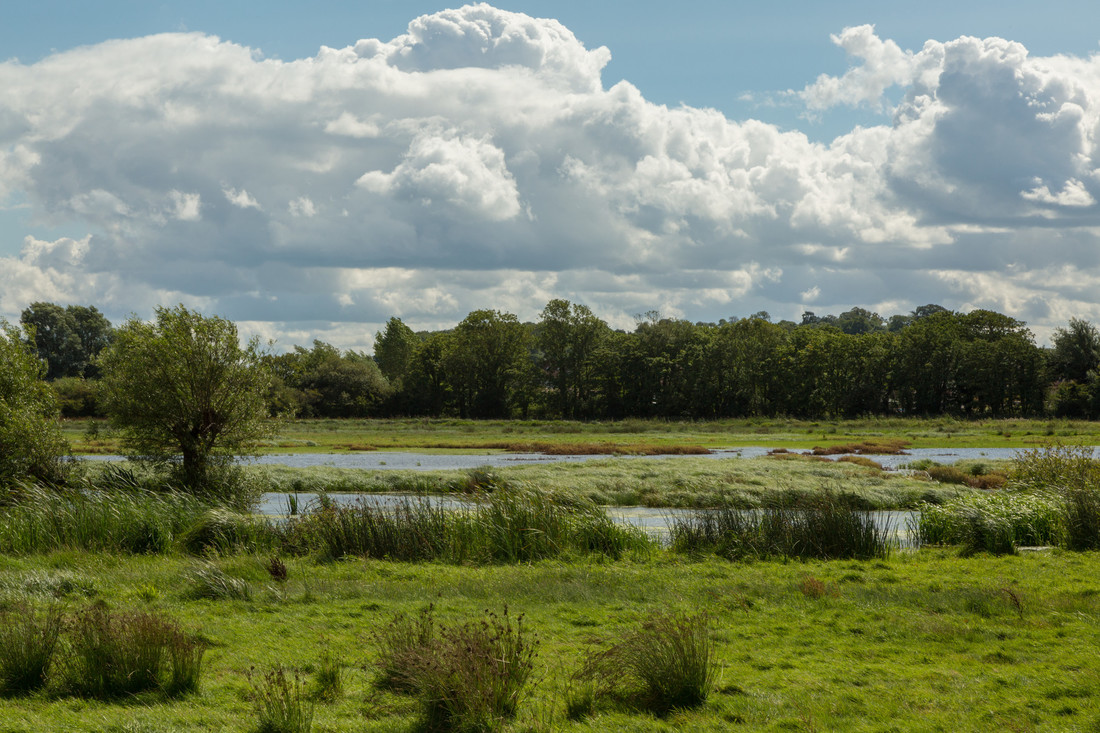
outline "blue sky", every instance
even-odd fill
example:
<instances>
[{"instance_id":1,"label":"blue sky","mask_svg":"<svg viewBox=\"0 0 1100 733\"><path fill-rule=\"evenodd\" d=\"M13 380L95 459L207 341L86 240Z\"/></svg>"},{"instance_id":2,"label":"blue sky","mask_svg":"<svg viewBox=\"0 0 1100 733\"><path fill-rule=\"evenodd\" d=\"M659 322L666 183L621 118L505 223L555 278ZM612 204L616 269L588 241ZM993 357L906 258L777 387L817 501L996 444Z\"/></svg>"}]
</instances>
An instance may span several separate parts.
<instances>
[{"instance_id":1,"label":"blue sky","mask_svg":"<svg viewBox=\"0 0 1100 733\"><path fill-rule=\"evenodd\" d=\"M865 306L888 315L934 301L955 309L992 308L1029 321L1041 338L1072 316L1100 319L1095 150L1100 9L1095 3L883 2L498 2L488 10L441 13L450 6L423 2L43 2L6 6L0 41L0 83L12 92L0 104L0 315L13 320L32 299L94 303L115 319L178 300L236 319L284 344L323 338L344 347L369 348L371 333L392 314L424 329L452 325L475 307L500 308L532 319L550 296L584 302L615 325L629 328L632 314L652 309L697 321L768 311L780 318ZM422 35L403 36L420 15ZM461 38L431 34L462 26Z\"/></svg>"}]
</instances>

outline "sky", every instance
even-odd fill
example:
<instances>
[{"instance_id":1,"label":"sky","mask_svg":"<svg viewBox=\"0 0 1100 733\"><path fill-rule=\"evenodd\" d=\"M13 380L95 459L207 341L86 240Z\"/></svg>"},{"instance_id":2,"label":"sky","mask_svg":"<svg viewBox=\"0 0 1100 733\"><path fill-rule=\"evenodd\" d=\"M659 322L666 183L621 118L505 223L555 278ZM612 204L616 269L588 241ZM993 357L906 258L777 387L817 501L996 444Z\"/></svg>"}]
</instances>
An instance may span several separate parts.
<instances>
[{"instance_id":1,"label":"sky","mask_svg":"<svg viewBox=\"0 0 1100 733\"><path fill-rule=\"evenodd\" d=\"M32 301L95 305L115 322L178 303L227 318L283 349L317 340L370 352L374 333L395 315L415 329L450 328L473 310L490 307L533 321L550 298L583 303L616 328L632 328L639 312L710 322L768 311L776 321L863 307L887 316L933 302L962 312L985 307L1027 321L1041 343L1073 317L1100 322L1100 55L1100 7L1094 2L775 2L771 3L535 0L461 6L409 0L289 2L66 2L6 3L0 46L0 314L13 323Z\"/></svg>"}]
</instances>

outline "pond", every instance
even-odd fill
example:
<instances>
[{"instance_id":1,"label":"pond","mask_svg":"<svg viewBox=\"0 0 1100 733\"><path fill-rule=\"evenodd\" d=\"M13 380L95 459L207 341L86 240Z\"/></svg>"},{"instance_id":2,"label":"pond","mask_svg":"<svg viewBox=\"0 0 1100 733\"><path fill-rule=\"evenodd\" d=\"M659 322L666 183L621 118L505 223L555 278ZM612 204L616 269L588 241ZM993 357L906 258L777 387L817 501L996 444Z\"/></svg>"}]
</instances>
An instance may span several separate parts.
<instances>
[{"instance_id":1,"label":"pond","mask_svg":"<svg viewBox=\"0 0 1100 733\"><path fill-rule=\"evenodd\" d=\"M496 468L532 463L572 463L611 458L606 455L550 455L539 453L490 453L436 454L401 452L372 452L353 453L271 454L246 461L256 465L283 465L296 468L305 468L317 466L379 470L404 470L427 471L472 469L485 466ZM1020 449L1014 448L927 448L923 449L908 449L904 455L866 455L887 468L896 468L912 461L927 458L942 464L952 464L960 460L1014 459ZM760 457L766 455L771 448L753 446L727 449L715 449L712 453L701 456L616 456L617 459L632 460L643 458L674 460L685 458L708 458L716 460ZM91 460L123 460L122 456L86 456ZM834 460L841 456L829 456Z\"/></svg>"}]
</instances>

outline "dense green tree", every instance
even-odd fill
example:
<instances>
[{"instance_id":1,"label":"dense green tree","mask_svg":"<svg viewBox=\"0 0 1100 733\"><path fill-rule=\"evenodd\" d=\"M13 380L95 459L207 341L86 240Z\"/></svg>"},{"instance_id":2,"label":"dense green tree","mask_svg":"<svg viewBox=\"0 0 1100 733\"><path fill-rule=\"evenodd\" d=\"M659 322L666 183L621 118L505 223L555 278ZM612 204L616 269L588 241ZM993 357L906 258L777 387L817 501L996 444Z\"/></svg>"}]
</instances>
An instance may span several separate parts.
<instances>
[{"instance_id":1,"label":"dense green tree","mask_svg":"<svg viewBox=\"0 0 1100 733\"><path fill-rule=\"evenodd\" d=\"M395 389L399 389L407 371L417 344L419 340L413 331L397 317L390 317L383 332L375 333L374 359L382 373Z\"/></svg>"},{"instance_id":2,"label":"dense green tree","mask_svg":"<svg viewBox=\"0 0 1100 733\"><path fill-rule=\"evenodd\" d=\"M299 357L293 384L301 393L302 415L308 417L366 417L376 414L381 404L390 394L389 384L372 358L356 351L340 352L336 347L315 339L312 351L296 346L296 353Z\"/></svg>"},{"instance_id":3,"label":"dense green tree","mask_svg":"<svg viewBox=\"0 0 1100 733\"><path fill-rule=\"evenodd\" d=\"M621 377L625 380L624 389L629 414L644 416L680 417L690 416L696 408L709 411L709 405L695 405L696 393L705 389L706 376L702 369L709 342L706 326L699 326L685 320L662 318L657 312L649 312L638 324L633 335L633 345L622 365Z\"/></svg>"},{"instance_id":4,"label":"dense green tree","mask_svg":"<svg viewBox=\"0 0 1100 733\"><path fill-rule=\"evenodd\" d=\"M1041 409L1044 391L1042 381L1043 354L1035 344L1032 334L1021 321L989 310L978 309L955 317L960 326L959 360L956 373L957 403L953 409L968 414L990 414L996 416L1033 414Z\"/></svg>"},{"instance_id":5,"label":"dense green tree","mask_svg":"<svg viewBox=\"0 0 1100 733\"><path fill-rule=\"evenodd\" d=\"M24 330L32 340L39 357L47 364L46 379L52 380L64 377L96 377L95 357L109 344L113 330L110 323L95 307L70 305L64 308L53 303L35 302L21 313L21 321Z\"/></svg>"},{"instance_id":6,"label":"dense green tree","mask_svg":"<svg viewBox=\"0 0 1100 733\"><path fill-rule=\"evenodd\" d=\"M879 332L885 330L887 324L878 314L859 307L855 307L841 314L837 318L836 324L844 334L859 335Z\"/></svg>"},{"instance_id":7,"label":"dense green tree","mask_svg":"<svg viewBox=\"0 0 1100 733\"><path fill-rule=\"evenodd\" d=\"M124 446L133 458L172 468L179 480L193 491L211 494L224 490L223 480L236 456L250 453L266 433L266 396L271 378L262 363L258 340L253 339L242 349L235 324L218 317L205 317L180 305L172 309L157 307L153 323L131 318L117 333L115 341L99 357L103 375L102 397L111 420L122 432Z\"/></svg>"},{"instance_id":8,"label":"dense green tree","mask_svg":"<svg viewBox=\"0 0 1100 733\"><path fill-rule=\"evenodd\" d=\"M515 410L522 412L526 406L524 402L528 395L532 368L529 356L530 334L514 315L491 310L478 310L470 313L454 330L444 360L447 377L453 391L453 396L460 417L494 418L507 417Z\"/></svg>"},{"instance_id":9,"label":"dense green tree","mask_svg":"<svg viewBox=\"0 0 1100 733\"><path fill-rule=\"evenodd\" d=\"M565 300L556 299L549 302L543 310L535 334L535 340L538 352L537 362L544 379L553 391L552 412L563 417L572 418L590 415L595 398L595 373L593 359L602 337L606 335L609 327L585 306L570 303Z\"/></svg>"},{"instance_id":10,"label":"dense green tree","mask_svg":"<svg viewBox=\"0 0 1100 733\"><path fill-rule=\"evenodd\" d=\"M98 399L98 380L90 380L77 377L63 377L49 383L55 393L62 416L68 418L104 416Z\"/></svg>"},{"instance_id":11,"label":"dense green tree","mask_svg":"<svg viewBox=\"0 0 1100 733\"><path fill-rule=\"evenodd\" d=\"M961 327L954 313L946 310L918 318L898 334L898 352L894 382L898 407L905 414L936 415L954 411L957 400L956 380L962 341Z\"/></svg>"},{"instance_id":12,"label":"dense green tree","mask_svg":"<svg viewBox=\"0 0 1100 733\"><path fill-rule=\"evenodd\" d=\"M30 480L54 482L64 479L61 457L69 451L60 431L56 401L53 391L42 379L43 365L16 330L0 319L0 502L9 495L15 482Z\"/></svg>"},{"instance_id":13,"label":"dense green tree","mask_svg":"<svg viewBox=\"0 0 1100 733\"><path fill-rule=\"evenodd\" d=\"M451 332L434 332L419 342L413 352L403 385L405 396L405 403L410 413L437 416L443 414L450 404L452 391L446 368L446 356L452 351L451 342L453 337Z\"/></svg>"},{"instance_id":14,"label":"dense green tree","mask_svg":"<svg viewBox=\"0 0 1100 733\"><path fill-rule=\"evenodd\" d=\"M1055 329L1052 339L1052 347L1049 358L1050 375L1053 381L1071 380L1083 385L1090 380L1090 375L1095 374L1100 366L1100 331L1086 320L1071 318L1066 328Z\"/></svg>"},{"instance_id":15,"label":"dense green tree","mask_svg":"<svg viewBox=\"0 0 1100 733\"><path fill-rule=\"evenodd\" d=\"M718 391L722 415L739 417L771 414L774 409L773 396L776 374L776 361L780 347L787 341L789 332L779 325L774 325L762 319L752 317L721 326L716 333L713 370L719 375L721 386Z\"/></svg>"}]
</instances>

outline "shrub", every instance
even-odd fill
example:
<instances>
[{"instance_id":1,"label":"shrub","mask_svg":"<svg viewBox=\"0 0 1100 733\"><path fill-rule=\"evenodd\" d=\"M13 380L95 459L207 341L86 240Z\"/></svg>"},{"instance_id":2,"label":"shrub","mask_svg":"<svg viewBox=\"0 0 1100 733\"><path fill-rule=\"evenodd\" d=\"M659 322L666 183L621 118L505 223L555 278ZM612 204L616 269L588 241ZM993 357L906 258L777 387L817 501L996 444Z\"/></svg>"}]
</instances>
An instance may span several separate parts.
<instances>
[{"instance_id":1,"label":"shrub","mask_svg":"<svg viewBox=\"0 0 1100 733\"><path fill-rule=\"evenodd\" d=\"M62 616L58 607L53 606L42 612L35 611L32 607L21 604L10 611L0 614L0 693L8 695L30 692L45 685L54 657L61 629Z\"/></svg>"},{"instance_id":2,"label":"shrub","mask_svg":"<svg viewBox=\"0 0 1100 733\"><path fill-rule=\"evenodd\" d=\"M55 394L43 379L45 369L32 348L25 343L18 331L0 319L0 487L25 480L58 483L65 481L65 466L60 458L70 450L61 433Z\"/></svg>"},{"instance_id":3,"label":"shrub","mask_svg":"<svg viewBox=\"0 0 1100 733\"><path fill-rule=\"evenodd\" d=\"M249 671L248 678L253 691L256 714L259 720L255 729L257 733L307 733L312 729L313 707L303 695L303 688L298 670L289 671L280 664L260 676L256 676L254 668Z\"/></svg>"},{"instance_id":4,"label":"shrub","mask_svg":"<svg viewBox=\"0 0 1100 733\"><path fill-rule=\"evenodd\" d=\"M641 627L610 647L590 656L574 678L582 691L584 681L592 681L596 697L611 696L662 716L675 709L697 707L705 702L713 685L717 672L714 643L710 636L709 618L706 614L692 615L658 613L651 616Z\"/></svg>"}]
</instances>

